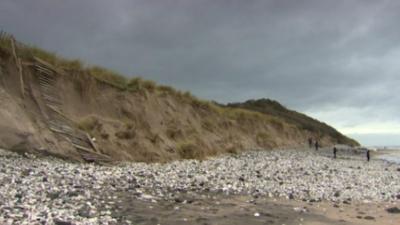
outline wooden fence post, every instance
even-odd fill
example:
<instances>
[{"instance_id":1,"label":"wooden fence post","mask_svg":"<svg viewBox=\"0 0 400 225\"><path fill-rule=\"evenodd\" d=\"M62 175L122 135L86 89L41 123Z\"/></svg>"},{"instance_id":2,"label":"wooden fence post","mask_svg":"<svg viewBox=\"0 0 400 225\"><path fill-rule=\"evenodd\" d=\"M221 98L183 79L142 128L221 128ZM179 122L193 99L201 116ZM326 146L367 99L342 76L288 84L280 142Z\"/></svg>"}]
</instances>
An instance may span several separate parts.
<instances>
[{"instance_id":1,"label":"wooden fence post","mask_svg":"<svg viewBox=\"0 0 400 225\"><path fill-rule=\"evenodd\" d=\"M10 39L11 43L12 51L15 61L18 71L20 80L20 84L21 92L23 99L25 96L25 92L23 76L22 66L21 59L19 59L16 52L15 41L13 37L11 35Z\"/></svg>"}]
</instances>

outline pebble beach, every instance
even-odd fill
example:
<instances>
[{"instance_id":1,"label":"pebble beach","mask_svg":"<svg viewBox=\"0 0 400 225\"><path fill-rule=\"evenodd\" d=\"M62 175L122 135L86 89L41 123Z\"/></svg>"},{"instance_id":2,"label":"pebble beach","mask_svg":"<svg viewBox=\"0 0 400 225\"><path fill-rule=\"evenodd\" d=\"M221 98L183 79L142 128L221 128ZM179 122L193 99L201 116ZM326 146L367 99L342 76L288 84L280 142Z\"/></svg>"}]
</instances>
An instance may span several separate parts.
<instances>
[{"instance_id":1,"label":"pebble beach","mask_svg":"<svg viewBox=\"0 0 400 225\"><path fill-rule=\"evenodd\" d=\"M154 204L165 202L191 204L192 199L208 198L212 195L227 196L242 195L254 198L271 198L307 202L328 202L336 205L362 203L388 203L397 204L400 200L400 165L380 160L372 160L368 162L360 155L339 156L336 160L330 155L330 151L296 150L252 151L235 155L226 155L202 161L194 160L177 161L165 164L125 163L106 166L91 164L72 163L53 158L37 158L31 155L23 156L0 150L0 224L55 224L59 225L86 224L139 224L134 221L125 218L119 211L127 198Z\"/></svg>"}]
</instances>

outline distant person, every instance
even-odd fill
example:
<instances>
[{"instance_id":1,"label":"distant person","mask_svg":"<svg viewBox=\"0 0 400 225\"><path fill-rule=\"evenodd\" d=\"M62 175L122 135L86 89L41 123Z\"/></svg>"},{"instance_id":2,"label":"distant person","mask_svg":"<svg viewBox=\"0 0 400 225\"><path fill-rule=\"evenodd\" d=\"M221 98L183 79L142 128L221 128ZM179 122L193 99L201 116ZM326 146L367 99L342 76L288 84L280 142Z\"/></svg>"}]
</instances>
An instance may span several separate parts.
<instances>
[{"instance_id":1,"label":"distant person","mask_svg":"<svg viewBox=\"0 0 400 225\"><path fill-rule=\"evenodd\" d=\"M308 139L309 147L310 148L312 148L313 141L311 137Z\"/></svg>"},{"instance_id":2,"label":"distant person","mask_svg":"<svg viewBox=\"0 0 400 225\"><path fill-rule=\"evenodd\" d=\"M315 150L317 151L319 148L319 143L317 139L315 142Z\"/></svg>"},{"instance_id":3,"label":"distant person","mask_svg":"<svg viewBox=\"0 0 400 225\"><path fill-rule=\"evenodd\" d=\"M333 150L334 159L336 159L337 149L338 148L334 147Z\"/></svg>"},{"instance_id":4,"label":"distant person","mask_svg":"<svg viewBox=\"0 0 400 225\"><path fill-rule=\"evenodd\" d=\"M367 160L369 163L370 159L370 150L367 150L366 153Z\"/></svg>"}]
</instances>

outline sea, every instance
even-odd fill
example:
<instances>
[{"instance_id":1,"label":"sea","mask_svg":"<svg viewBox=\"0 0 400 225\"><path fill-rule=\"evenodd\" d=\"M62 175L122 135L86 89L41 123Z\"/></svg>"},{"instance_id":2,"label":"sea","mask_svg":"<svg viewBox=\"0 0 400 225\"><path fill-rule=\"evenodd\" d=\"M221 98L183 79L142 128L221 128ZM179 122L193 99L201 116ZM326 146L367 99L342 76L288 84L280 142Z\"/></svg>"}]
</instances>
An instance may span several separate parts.
<instances>
[{"instance_id":1,"label":"sea","mask_svg":"<svg viewBox=\"0 0 400 225\"><path fill-rule=\"evenodd\" d=\"M377 153L377 157L383 160L395 163L400 164L400 146L369 146L369 148L376 150L378 154Z\"/></svg>"}]
</instances>

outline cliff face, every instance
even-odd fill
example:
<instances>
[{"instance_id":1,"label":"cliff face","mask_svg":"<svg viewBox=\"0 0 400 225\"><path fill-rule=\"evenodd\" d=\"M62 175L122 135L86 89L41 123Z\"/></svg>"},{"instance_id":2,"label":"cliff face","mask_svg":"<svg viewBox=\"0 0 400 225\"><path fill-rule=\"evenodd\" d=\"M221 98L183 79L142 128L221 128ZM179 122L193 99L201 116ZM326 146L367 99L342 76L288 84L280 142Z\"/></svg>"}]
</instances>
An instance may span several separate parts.
<instances>
[{"instance_id":1,"label":"cliff face","mask_svg":"<svg viewBox=\"0 0 400 225\"><path fill-rule=\"evenodd\" d=\"M43 52L33 48L16 44L8 37L0 37L0 148L9 149L13 151L43 153L80 161L96 161L129 160L151 162L162 162L185 158L202 158L223 153L234 153L247 150L303 146L309 136L320 137L323 144L341 143L348 144L355 144L355 142L325 131L306 129L278 114L265 114L241 108L223 107L196 98L187 93L182 93L169 87L155 85L151 82L137 79L124 83L123 78L112 76L100 69L89 70L75 65L73 61L61 65L49 59L43 60Z\"/></svg>"}]
</instances>

